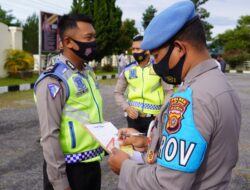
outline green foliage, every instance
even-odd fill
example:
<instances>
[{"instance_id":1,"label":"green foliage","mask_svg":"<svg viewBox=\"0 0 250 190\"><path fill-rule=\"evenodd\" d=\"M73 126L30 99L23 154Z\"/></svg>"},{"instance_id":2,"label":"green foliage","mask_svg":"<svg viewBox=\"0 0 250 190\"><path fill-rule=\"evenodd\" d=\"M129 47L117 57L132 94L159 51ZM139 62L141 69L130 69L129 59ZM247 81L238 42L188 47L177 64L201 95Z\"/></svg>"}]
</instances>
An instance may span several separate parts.
<instances>
[{"instance_id":1,"label":"green foliage","mask_svg":"<svg viewBox=\"0 0 250 190\"><path fill-rule=\"evenodd\" d=\"M238 21L237 28L239 28L250 27L250 15L244 15L246 16L241 16L239 20Z\"/></svg>"},{"instance_id":2,"label":"green foliage","mask_svg":"<svg viewBox=\"0 0 250 190\"><path fill-rule=\"evenodd\" d=\"M33 15L28 17L24 25L23 26L23 46L24 50L29 52L33 54L37 54L38 52L38 26L39 22L38 17L35 13Z\"/></svg>"},{"instance_id":3,"label":"green foliage","mask_svg":"<svg viewBox=\"0 0 250 190\"><path fill-rule=\"evenodd\" d=\"M19 20L15 20L17 19L10 13L13 11L6 11L3 9L2 8L0 4L0 22L5 24L9 26L21 26L21 22Z\"/></svg>"},{"instance_id":4,"label":"green foliage","mask_svg":"<svg viewBox=\"0 0 250 190\"><path fill-rule=\"evenodd\" d=\"M136 27L135 26L135 20L131 19L124 19L126 20L122 23L121 30L122 34L125 35L127 35L131 40L137 33L138 35L138 31Z\"/></svg>"},{"instance_id":5,"label":"green foliage","mask_svg":"<svg viewBox=\"0 0 250 190\"><path fill-rule=\"evenodd\" d=\"M238 21L237 27L236 28L232 30L228 30L224 33L223 34L219 34L214 40L212 44L215 48L224 50L224 56L225 60L231 64L233 66L237 66L235 65L240 64L250 59L250 16L242 16Z\"/></svg>"},{"instance_id":6,"label":"green foliage","mask_svg":"<svg viewBox=\"0 0 250 190\"><path fill-rule=\"evenodd\" d=\"M115 53L120 53L118 52L122 51L126 50L130 48L132 43L132 39L138 32L137 28L135 26L135 20L131 19L126 19L125 22L124 20L120 29L120 36L117 42L117 52Z\"/></svg>"},{"instance_id":7,"label":"green foliage","mask_svg":"<svg viewBox=\"0 0 250 190\"><path fill-rule=\"evenodd\" d=\"M153 6L154 5L150 5L145 11L143 14L142 20L142 24L144 28L145 30L146 28L152 19L154 18L155 14L157 11Z\"/></svg>"},{"instance_id":8,"label":"green foliage","mask_svg":"<svg viewBox=\"0 0 250 190\"><path fill-rule=\"evenodd\" d=\"M111 55L115 49L115 46L120 36L121 19L122 13L121 9L115 5L116 0L79 0L77 1L73 1L72 7L71 8L71 12L78 13L83 13L92 17L94 21L95 25L95 29L97 34L97 43L99 55L98 54L97 60L101 60L104 56ZM80 8L81 4L84 7Z\"/></svg>"},{"instance_id":9,"label":"green foliage","mask_svg":"<svg viewBox=\"0 0 250 190\"><path fill-rule=\"evenodd\" d=\"M4 69L6 69L8 73L9 72L16 73L19 71L28 71L32 69L34 65L34 60L32 55L27 52L23 51L24 50L20 50L8 49L10 50L6 50L6 60L4 64Z\"/></svg>"},{"instance_id":10,"label":"green foliage","mask_svg":"<svg viewBox=\"0 0 250 190\"><path fill-rule=\"evenodd\" d=\"M214 27L211 24L206 21L206 17L207 19L210 15L210 13L205 9L200 6L204 4L209 0L192 0L195 6L197 12L203 24L204 29L206 33L206 36L207 40L211 40L212 39L211 36L212 34L211 29Z\"/></svg>"},{"instance_id":11,"label":"green foliage","mask_svg":"<svg viewBox=\"0 0 250 190\"><path fill-rule=\"evenodd\" d=\"M71 7L71 9L70 13L83 13L83 0L73 0Z\"/></svg>"}]
</instances>

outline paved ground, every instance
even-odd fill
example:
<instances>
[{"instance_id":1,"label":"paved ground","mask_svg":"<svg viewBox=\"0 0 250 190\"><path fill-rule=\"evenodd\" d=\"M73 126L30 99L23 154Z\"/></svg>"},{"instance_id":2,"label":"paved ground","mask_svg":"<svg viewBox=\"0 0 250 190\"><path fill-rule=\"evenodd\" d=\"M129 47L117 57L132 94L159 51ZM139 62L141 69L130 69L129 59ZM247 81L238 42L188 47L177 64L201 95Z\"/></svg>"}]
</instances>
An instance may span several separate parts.
<instances>
[{"instance_id":1,"label":"paved ground","mask_svg":"<svg viewBox=\"0 0 250 190\"><path fill-rule=\"evenodd\" d=\"M42 190L42 157L41 148L37 141L39 138L39 132L38 121L35 107L31 100L22 100L17 102L19 104L25 105L24 108L0 108L0 179L0 190ZM239 149L239 160L233 174L233 175L229 190L250 190L250 125L250 74L226 74L233 85L238 90L242 105L242 111L243 115ZM122 115L121 109L115 107L112 91L113 92L114 85L102 85L101 89L104 101L104 113L105 119L113 122L118 127L126 126L126 122ZM108 169L105 159L102 163L102 190L112 190L116 189L117 180L117 176ZM3 101L1 98L0 102Z\"/></svg>"}]
</instances>

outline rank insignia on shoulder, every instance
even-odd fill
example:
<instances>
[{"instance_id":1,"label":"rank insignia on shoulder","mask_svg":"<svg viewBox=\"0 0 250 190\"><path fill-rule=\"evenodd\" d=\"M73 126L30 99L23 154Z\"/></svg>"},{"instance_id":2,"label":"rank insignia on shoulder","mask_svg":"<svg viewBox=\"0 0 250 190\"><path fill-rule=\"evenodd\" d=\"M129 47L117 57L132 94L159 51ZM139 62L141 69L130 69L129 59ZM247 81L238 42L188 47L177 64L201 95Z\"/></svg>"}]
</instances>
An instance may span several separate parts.
<instances>
[{"instance_id":1,"label":"rank insignia on shoulder","mask_svg":"<svg viewBox=\"0 0 250 190\"><path fill-rule=\"evenodd\" d=\"M54 69L55 65L49 65L45 68L44 73L44 74L52 72Z\"/></svg>"},{"instance_id":2,"label":"rank insignia on shoulder","mask_svg":"<svg viewBox=\"0 0 250 190\"><path fill-rule=\"evenodd\" d=\"M73 78L75 86L76 86L77 90L77 94L76 95L78 96L88 91L88 89L84 83L82 79L83 78L76 76L78 77L75 77Z\"/></svg>"},{"instance_id":3,"label":"rank insignia on shoulder","mask_svg":"<svg viewBox=\"0 0 250 190\"><path fill-rule=\"evenodd\" d=\"M51 97L54 99L60 90L60 88L57 84L51 83L52 84L48 84L48 87Z\"/></svg>"},{"instance_id":4,"label":"rank insignia on shoulder","mask_svg":"<svg viewBox=\"0 0 250 190\"><path fill-rule=\"evenodd\" d=\"M68 65L73 71L75 68L75 67L70 61L66 60L66 65Z\"/></svg>"}]
</instances>

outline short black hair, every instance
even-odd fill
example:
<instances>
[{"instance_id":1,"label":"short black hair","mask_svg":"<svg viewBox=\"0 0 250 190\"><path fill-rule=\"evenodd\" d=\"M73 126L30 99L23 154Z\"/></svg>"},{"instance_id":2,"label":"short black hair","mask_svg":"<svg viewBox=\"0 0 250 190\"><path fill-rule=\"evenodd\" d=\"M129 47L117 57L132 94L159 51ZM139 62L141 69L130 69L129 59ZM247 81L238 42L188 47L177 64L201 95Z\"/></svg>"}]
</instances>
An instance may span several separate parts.
<instances>
[{"instance_id":1,"label":"short black hair","mask_svg":"<svg viewBox=\"0 0 250 190\"><path fill-rule=\"evenodd\" d=\"M217 59L218 54L212 53L211 56L213 59Z\"/></svg>"},{"instance_id":2,"label":"short black hair","mask_svg":"<svg viewBox=\"0 0 250 190\"><path fill-rule=\"evenodd\" d=\"M189 42L193 47L199 50L203 50L206 48L207 48L205 31L204 30L202 22L198 16L191 20L191 22L184 26L184 28L176 35L175 39L177 39Z\"/></svg>"},{"instance_id":3,"label":"short black hair","mask_svg":"<svg viewBox=\"0 0 250 190\"><path fill-rule=\"evenodd\" d=\"M69 29L73 29L77 28L77 22L81 21L84 22L90 23L92 25L94 24L92 18L88 16L83 14L65 14L60 18L58 26L59 31L60 39L63 40L65 31Z\"/></svg>"},{"instance_id":4,"label":"short black hair","mask_svg":"<svg viewBox=\"0 0 250 190\"><path fill-rule=\"evenodd\" d=\"M143 40L143 36L139 34L135 35L137 36L134 36L132 41L134 42L137 41L142 41Z\"/></svg>"}]
</instances>

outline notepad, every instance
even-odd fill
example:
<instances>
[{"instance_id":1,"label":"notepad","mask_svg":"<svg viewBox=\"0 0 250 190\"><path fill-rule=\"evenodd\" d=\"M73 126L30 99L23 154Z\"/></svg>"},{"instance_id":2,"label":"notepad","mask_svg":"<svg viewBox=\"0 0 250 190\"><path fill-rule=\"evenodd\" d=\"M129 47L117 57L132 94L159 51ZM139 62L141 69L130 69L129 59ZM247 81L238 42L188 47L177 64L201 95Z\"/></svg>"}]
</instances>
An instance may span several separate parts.
<instances>
[{"instance_id":1,"label":"notepad","mask_svg":"<svg viewBox=\"0 0 250 190\"><path fill-rule=\"evenodd\" d=\"M83 127L85 127L97 142L109 153L111 153L111 151L114 147L120 149L125 152L129 154L131 157L133 154L133 148L131 145L127 146L120 146L117 138L118 130L111 122L102 122L104 123L90 124L84 124Z\"/></svg>"},{"instance_id":2,"label":"notepad","mask_svg":"<svg viewBox=\"0 0 250 190\"><path fill-rule=\"evenodd\" d=\"M85 127L96 140L108 153L111 153L111 149L115 146L115 139L118 133L118 129L110 122L102 122L104 123L90 124L84 124L83 127Z\"/></svg>"}]
</instances>

